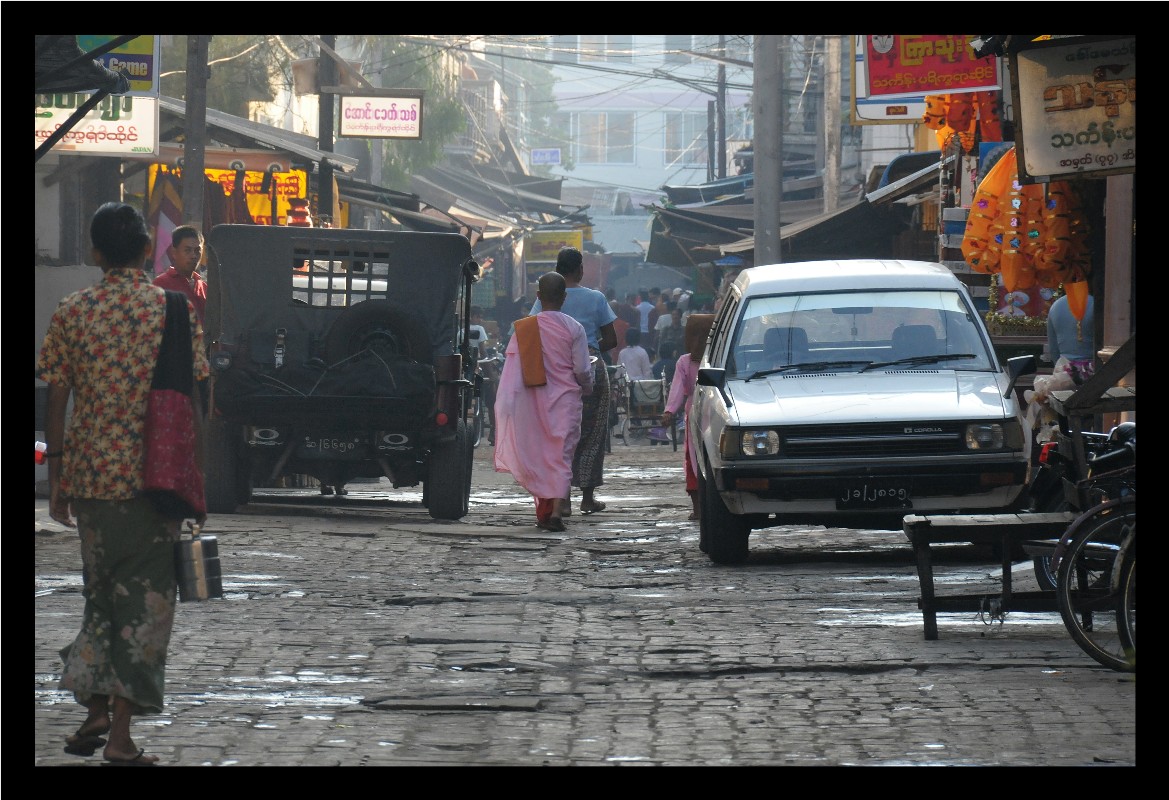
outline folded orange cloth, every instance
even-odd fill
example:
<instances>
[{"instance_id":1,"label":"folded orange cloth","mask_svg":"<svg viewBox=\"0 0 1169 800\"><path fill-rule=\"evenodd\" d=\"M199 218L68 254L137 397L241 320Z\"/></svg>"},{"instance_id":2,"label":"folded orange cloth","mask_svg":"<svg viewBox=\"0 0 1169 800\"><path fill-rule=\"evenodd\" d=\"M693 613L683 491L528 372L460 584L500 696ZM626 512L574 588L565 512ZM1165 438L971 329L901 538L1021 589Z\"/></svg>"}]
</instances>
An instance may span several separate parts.
<instances>
[{"instance_id":1,"label":"folded orange cloth","mask_svg":"<svg viewBox=\"0 0 1169 800\"><path fill-rule=\"evenodd\" d=\"M547 380L544 366L538 316L530 316L516 321L515 326L515 332L524 384L527 388L546 385Z\"/></svg>"}]
</instances>

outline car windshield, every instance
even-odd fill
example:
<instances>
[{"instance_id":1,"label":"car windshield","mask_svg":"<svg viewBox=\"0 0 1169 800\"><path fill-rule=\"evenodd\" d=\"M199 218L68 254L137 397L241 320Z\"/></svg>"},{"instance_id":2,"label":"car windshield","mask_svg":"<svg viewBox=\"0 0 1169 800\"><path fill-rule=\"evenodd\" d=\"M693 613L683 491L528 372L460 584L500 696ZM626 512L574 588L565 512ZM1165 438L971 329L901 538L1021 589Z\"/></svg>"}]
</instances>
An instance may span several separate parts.
<instances>
[{"instance_id":1,"label":"car windshield","mask_svg":"<svg viewBox=\"0 0 1169 800\"><path fill-rule=\"evenodd\" d=\"M957 291L874 291L762 296L748 299L743 309L727 361L728 377L746 379L770 375L845 370L853 372L916 367L935 369L993 370L995 363L975 314Z\"/></svg>"}]
</instances>

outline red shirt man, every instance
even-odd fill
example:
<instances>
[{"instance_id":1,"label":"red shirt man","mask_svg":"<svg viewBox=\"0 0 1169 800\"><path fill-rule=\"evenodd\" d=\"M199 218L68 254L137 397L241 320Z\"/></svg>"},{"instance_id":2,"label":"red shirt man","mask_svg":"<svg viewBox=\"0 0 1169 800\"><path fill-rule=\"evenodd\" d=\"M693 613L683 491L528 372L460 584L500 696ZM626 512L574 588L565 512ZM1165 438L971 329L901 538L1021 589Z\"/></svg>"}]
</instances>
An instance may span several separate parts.
<instances>
[{"instance_id":1,"label":"red shirt man","mask_svg":"<svg viewBox=\"0 0 1169 800\"><path fill-rule=\"evenodd\" d=\"M184 292L194 307L201 325L204 320L204 315L207 299L207 281L195 271L201 260L203 245L203 237L198 229L190 225L184 225L175 228L172 234L172 243L166 251L172 265L167 271L157 276L153 281L154 285L170 290Z\"/></svg>"}]
</instances>

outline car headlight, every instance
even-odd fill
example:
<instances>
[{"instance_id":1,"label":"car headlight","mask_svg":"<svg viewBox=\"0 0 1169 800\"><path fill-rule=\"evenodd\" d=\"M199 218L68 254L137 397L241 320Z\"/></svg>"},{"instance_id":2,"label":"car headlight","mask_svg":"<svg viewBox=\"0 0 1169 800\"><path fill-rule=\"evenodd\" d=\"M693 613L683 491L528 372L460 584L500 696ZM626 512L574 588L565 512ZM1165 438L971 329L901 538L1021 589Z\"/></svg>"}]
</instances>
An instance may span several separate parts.
<instances>
[{"instance_id":1,"label":"car headlight","mask_svg":"<svg viewBox=\"0 0 1169 800\"><path fill-rule=\"evenodd\" d=\"M966 426L965 441L968 450L999 450L1003 449L1022 450L1024 438L1021 426L1017 419L1002 422L990 423L974 423Z\"/></svg>"},{"instance_id":2,"label":"car headlight","mask_svg":"<svg viewBox=\"0 0 1169 800\"><path fill-rule=\"evenodd\" d=\"M720 452L724 458L752 457L763 456L773 456L779 453L779 437L776 431L768 429L750 429L746 430L728 429L723 432L720 442Z\"/></svg>"}]
</instances>

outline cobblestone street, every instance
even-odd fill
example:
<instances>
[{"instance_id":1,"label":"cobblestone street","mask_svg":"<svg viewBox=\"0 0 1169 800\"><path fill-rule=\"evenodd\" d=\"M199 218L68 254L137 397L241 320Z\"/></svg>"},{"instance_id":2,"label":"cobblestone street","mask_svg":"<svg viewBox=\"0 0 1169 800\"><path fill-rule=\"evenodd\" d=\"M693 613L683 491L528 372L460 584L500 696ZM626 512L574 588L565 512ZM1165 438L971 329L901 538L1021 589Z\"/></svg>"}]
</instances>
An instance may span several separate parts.
<instances>
[{"instance_id":1,"label":"cobblestone street","mask_svg":"<svg viewBox=\"0 0 1169 800\"><path fill-rule=\"evenodd\" d=\"M1135 677L1105 670L1077 648L1056 614L1011 614L1001 623L965 614L941 614L938 641L924 640L911 547L902 532L782 527L752 533L750 561L741 567L719 567L700 552L683 485L682 453L667 446L626 446L616 439L606 463L605 512L581 516L577 490L566 534L537 530L532 501L506 474L494 473L487 444L477 451L470 515L456 523L432 520L420 504L421 492L354 482L345 497L322 498L313 490L262 491L240 513L209 518L205 533L218 536L226 598L179 605L168 668L167 709L160 716L135 718L133 736L164 765L378 766L791 765L970 765L1039 766L1136 765ZM87 759L62 753L63 741L82 721L82 709L56 687L62 665L57 651L75 635L82 611L80 560L75 534L49 521L46 500L36 499L34 525L34 765L100 765L101 753ZM937 556L938 585L994 586L994 559L959 546ZM1018 565L1016 585L1025 584L1031 565Z\"/></svg>"}]
</instances>

